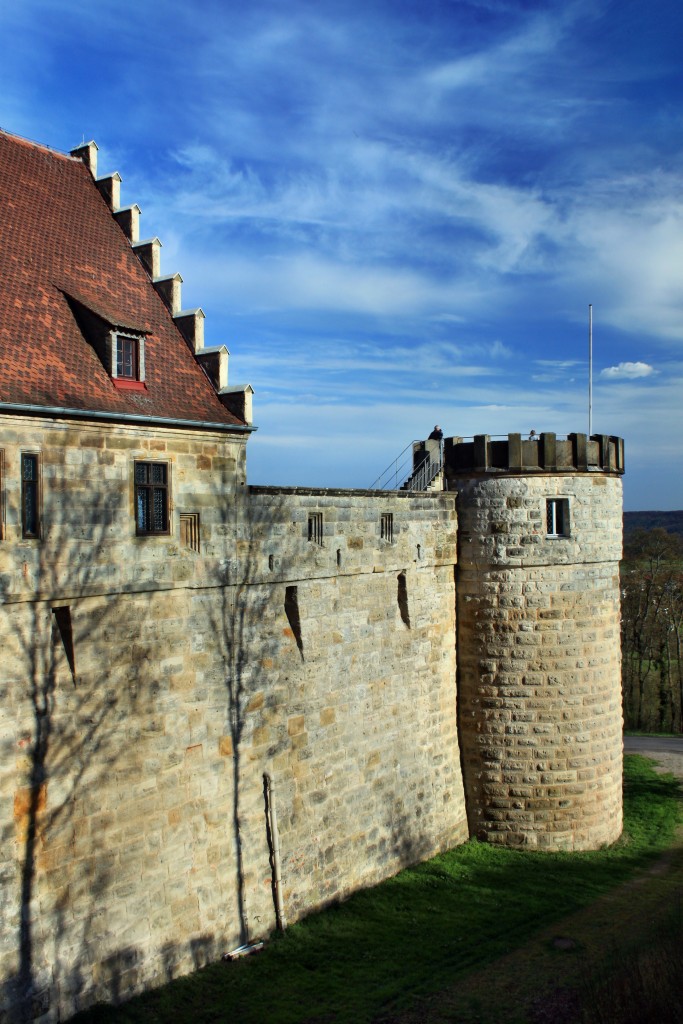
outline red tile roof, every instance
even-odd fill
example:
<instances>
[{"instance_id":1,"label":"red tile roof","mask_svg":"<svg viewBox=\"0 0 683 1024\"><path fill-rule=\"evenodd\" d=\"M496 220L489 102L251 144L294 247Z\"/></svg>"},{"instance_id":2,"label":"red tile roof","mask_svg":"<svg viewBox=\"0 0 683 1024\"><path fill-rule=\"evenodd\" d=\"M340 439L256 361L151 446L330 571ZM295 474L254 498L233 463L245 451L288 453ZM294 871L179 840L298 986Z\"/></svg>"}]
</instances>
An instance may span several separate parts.
<instances>
[{"instance_id":1,"label":"red tile roof","mask_svg":"<svg viewBox=\"0 0 683 1024\"><path fill-rule=\"evenodd\" d=\"M222 405L213 389L98 190L87 167L81 161L0 131L0 402L67 409L239 425L241 421ZM81 333L66 294L114 324L134 328L145 335L145 391L117 390L93 347Z\"/></svg>"}]
</instances>

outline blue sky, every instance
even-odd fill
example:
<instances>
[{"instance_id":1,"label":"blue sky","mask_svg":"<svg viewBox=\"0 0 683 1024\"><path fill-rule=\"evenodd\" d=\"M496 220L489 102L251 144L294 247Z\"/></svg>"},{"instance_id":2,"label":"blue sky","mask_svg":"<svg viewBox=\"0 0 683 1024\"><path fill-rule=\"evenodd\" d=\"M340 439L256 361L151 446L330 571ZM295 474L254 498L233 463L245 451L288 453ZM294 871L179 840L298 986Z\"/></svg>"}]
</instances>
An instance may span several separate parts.
<instances>
[{"instance_id":1,"label":"blue sky","mask_svg":"<svg viewBox=\"0 0 683 1024\"><path fill-rule=\"evenodd\" d=\"M231 382L253 384L257 431L248 444L251 483L368 486L411 439L426 436L436 421L449 434L587 430L587 304L594 314L593 430L626 438L625 508L683 508L683 4L678 0L549 0L440 0L196 1L0 0L0 127L65 151L93 137L99 145L99 173L121 172L123 203L142 207L141 236L162 239L162 272L183 274L183 306L205 309L207 344L228 344Z\"/></svg>"}]
</instances>

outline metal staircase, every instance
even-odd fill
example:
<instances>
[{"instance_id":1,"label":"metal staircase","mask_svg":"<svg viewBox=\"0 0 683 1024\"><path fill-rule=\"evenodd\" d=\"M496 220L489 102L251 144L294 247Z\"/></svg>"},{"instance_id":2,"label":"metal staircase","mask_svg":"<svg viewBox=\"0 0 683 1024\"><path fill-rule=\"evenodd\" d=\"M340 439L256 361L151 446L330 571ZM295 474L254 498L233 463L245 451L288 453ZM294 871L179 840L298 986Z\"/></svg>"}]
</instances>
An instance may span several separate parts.
<instances>
[{"instance_id":1,"label":"metal staircase","mask_svg":"<svg viewBox=\"0 0 683 1024\"><path fill-rule=\"evenodd\" d=\"M435 491L443 489L443 459L441 447L437 453L420 450L421 441L412 441L394 460L372 485L371 490L399 490L411 492ZM415 466L416 458L422 457L420 462Z\"/></svg>"}]
</instances>

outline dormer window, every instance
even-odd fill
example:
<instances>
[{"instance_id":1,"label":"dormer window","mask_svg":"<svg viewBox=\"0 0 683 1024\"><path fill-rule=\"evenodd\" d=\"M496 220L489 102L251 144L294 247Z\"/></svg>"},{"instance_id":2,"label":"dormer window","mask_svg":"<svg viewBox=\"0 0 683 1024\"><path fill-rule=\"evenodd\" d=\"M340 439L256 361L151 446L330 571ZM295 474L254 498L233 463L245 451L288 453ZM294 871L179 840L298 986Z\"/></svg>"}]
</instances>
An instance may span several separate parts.
<instances>
[{"instance_id":1,"label":"dormer window","mask_svg":"<svg viewBox=\"0 0 683 1024\"><path fill-rule=\"evenodd\" d=\"M119 319L115 312L94 309L83 301L64 291L64 295L85 341L92 346L116 389L146 391L145 354L146 336L150 333L145 326L132 324L128 319Z\"/></svg>"},{"instance_id":2,"label":"dormer window","mask_svg":"<svg viewBox=\"0 0 683 1024\"><path fill-rule=\"evenodd\" d=\"M145 390L145 383L144 337L127 333L111 331L111 355L112 379L115 386L122 389Z\"/></svg>"}]
</instances>

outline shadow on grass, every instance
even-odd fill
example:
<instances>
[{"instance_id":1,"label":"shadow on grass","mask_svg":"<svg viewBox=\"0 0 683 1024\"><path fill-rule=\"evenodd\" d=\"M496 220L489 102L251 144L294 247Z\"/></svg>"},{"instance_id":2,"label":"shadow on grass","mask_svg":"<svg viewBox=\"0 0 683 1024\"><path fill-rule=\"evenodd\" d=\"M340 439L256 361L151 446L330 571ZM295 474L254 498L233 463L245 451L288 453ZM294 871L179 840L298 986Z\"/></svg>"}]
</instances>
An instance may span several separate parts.
<instances>
[{"instance_id":1,"label":"shadow on grass","mask_svg":"<svg viewBox=\"0 0 683 1024\"><path fill-rule=\"evenodd\" d=\"M626 958L615 955L610 969L590 975L578 993L582 1011L581 1024L640 1024L652 1021L661 1024L683 1024L683 1001L681 997L681 979L683 975L683 908L680 895L678 904L673 907L661 935L649 944Z\"/></svg>"},{"instance_id":2,"label":"shadow on grass","mask_svg":"<svg viewBox=\"0 0 683 1024\"><path fill-rule=\"evenodd\" d=\"M415 997L442 990L470 972L515 949L542 927L587 904L627 878L673 841L676 825L681 819L681 794L675 779L657 775L643 757L629 758L625 837L612 847L595 853L557 854L506 850L473 841L398 875L290 928L257 958L229 965L218 964L117 1009L97 1008L76 1018L80 1022L229 1022L244 1024L315 1024L362 1024L387 1017Z\"/></svg>"}]
</instances>

